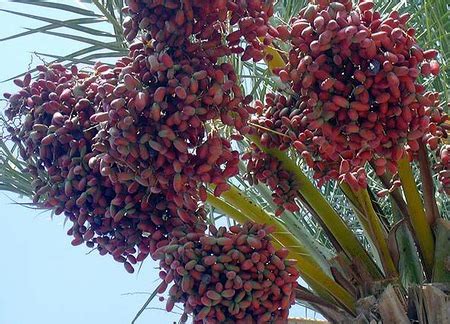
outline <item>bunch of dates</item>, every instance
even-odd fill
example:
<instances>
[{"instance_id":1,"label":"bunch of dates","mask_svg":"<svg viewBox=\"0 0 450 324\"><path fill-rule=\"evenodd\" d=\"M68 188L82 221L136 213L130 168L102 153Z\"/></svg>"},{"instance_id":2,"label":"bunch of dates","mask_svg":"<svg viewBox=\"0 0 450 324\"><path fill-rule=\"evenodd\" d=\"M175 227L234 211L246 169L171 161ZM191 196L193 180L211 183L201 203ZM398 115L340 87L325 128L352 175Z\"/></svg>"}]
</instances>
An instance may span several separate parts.
<instances>
[{"instance_id":1,"label":"bunch of dates","mask_svg":"<svg viewBox=\"0 0 450 324\"><path fill-rule=\"evenodd\" d=\"M173 238L170 244L157 250L156 256L160 261L162 284L158 287L160 294L171 285L166 306L167 311L171 311L176 303L183 303L184 313L181 320L186 322L188 314L193 314L195 323L256 323L279 322L287 319L289 307L294 303L296 282L299 274L295 266L296 261L287 259L288 250L284 249L276 250L268 235L273 231L270 227L253 223L231 226L228 230L224 227L217 228L211 225L209 234L173 232Z\"/></svg>"},{"instance_id":2,"label":"bunch of dates","mask_svg":"<svg viewBox=\"0 0 450 324\"><path fill-rule=\"evenodd\" d=\"M397 172L397 162L407 154L413 155L418 150L420 141L424 141L432 149L436 149L440 140L448 134L442 126L448 117L439 105L439 97L437 93L426 91L425 87L419 80L419 76L427 77L439 74L436 50L423 50L416 42L414 29L406 26L409 16L393 11L386 17L373 10L374 2L361 0L356 7L348 0L336 1L318 0L301 10L298 16L292 18L288 27L278 29L285 40L292 45L286 66L274 70L284 86L285 92L267 94L266 103L257 103L257 110L261 112L254 122L262 126L258 131L263 145L284 150L293 146L314 171L314 177L322 184L331 179L346 181L356 190L367 186L367 180L363 165L372 161L378 175Z\"/></svg>"}]
</instances>

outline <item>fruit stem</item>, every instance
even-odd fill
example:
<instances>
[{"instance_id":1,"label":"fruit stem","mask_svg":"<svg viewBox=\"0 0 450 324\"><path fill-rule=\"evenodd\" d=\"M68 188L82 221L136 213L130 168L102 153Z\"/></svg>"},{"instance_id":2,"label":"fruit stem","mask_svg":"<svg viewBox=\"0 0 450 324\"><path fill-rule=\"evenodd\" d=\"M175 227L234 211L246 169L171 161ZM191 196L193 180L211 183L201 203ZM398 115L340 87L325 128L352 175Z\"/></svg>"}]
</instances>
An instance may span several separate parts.
<instances>
[{"instance_id":1,"label":"fruit stem","mask_svg":"<svg viewBox=\"0 0 450 324\"><path fill-rule=\"evenodd\" d=\"M433 264L434 240L432 232L427 220L420 194L418 191L413 172L410 163L408 156L401 158L398 164L398 172L401 182L406 200L411 225L418 244L418 249L421 255L422 261L424 266L424 270L428 279L431 279Z\"/></svg>"},{"instance_id":2,"label":"fruit stem","mask_svg":"<svg viewBox=\"0 0 450 324\"><path fill-rule=\"evenodd\" d=\"M359 216L364 216L363 213L363 209L357 197L355 192L352 189L346 182L343 182L339 184L339 186L341 190L354 208L355 213L361 215ZM367 224L367 218L363 218L359 220L363 225Z\"/></svg>"},{"instance_id":3,"label":"fruit stem","mask_svg":"<svg viewBox=\"0 0 450 324\"><path fill-rule=\"evenodd\" d=\"M283 152L276 148L270 149L262 146L258 138L254 136L250 136L250 140L258 146L262 150L268 154L278 159L282 164L284 169L294 175L299 188L299 192L315 211L317 215L327 229L341 246L345 253L352 259L359 259L362 264L366 265L367 269L374 279L382 279L382 275L379 269L367 252L347 225L323 196L320 191L316 188L303 172L299 166Z\"/></svg>"},{"instance_id":4,"label":"fruit stem","mask_svg":"<svg viewBox=\"0 0 450 324\"><path fill-rule=\"evenodd\" d=\"M278 50L272 46L269 46L264 49L266 56L269 55L272 57L270 60L266 60L266 62L271 72L276 68L284 67L286 64L280 54Z\"/></svg>"},{"instance_id":5,"label":"fruit stem","mask_svg":"<svg viewBox=\"0 0 450 324\"><path fill-rule=\"evenodd\" d=\"M448 271L448 261L450 257L450 220L438 219L434 226L434 230L436 237L436 243L435 262L433 272L433 282L445 283L450 284L450 271Z\"/></svg>"},{"instance_id":6,"label":"fruit stem","mask_svg":"<svg viewBox=\"0 0 450 324\"><path fill-rule=\"evenodd\" d=\"M229 216L234 218L233 214L239 216L235 220L239 222L246 219L262 224L273 226L275 230L271 235L278 244L278 245L289 249L289 256L298 261L297 268L304 280L322 297L334 303L338 303L354 316L355 312L355 298L346 290L325 273L302 246L300 242L286 229L284 225L277 221L242 193L236 187L232 186L228 191L224 192L221 196L224 200L216 198L209 194L207 202L226 213L230 212ZM238 207L240 211L236 210Z\"/></svg>"},{"instance_id":7,"label":"fruit stem","mask_svg":"<svg viewBox=\"0 0 450 324\"><path fill-rule=\"evenodd\" d=\"M388 240L387 234L380 221L379 217L375 211L367 189L361 189L357 191L352 190L361 208L364 212L363 216L367 217L365 222L362 222L363 227L372 239L380 257L385 273L388 278L394 278L398 277L398 271L390 254L389 249L387 244Z\"/></svg>"},{"instance_id":8,"label":"fruit stem","mask_svg":"<svg viewBox=\"0 0 450 324\"><path fill-rule=\"evenodd\" d=\"M425 209L426 214L428 223L431 226L433 226L437 218L439 218L439 211L436 203L434 186L433 183L432 174L425 144L421 141L419 141L418 161L419 163L420 174L422 182L423 193Z\"/></svg>"},{"instance_id":9,"label":"fruit stem","mask_svg":"<svg viewBox=\"0 0 450 324\"><path fill-rule=\"evenodd\" d=\"M400 188L396 188L394 189L389 191L389 194L392 199L392 201L397 207L399 211L405 219L409 220L407 206ZM390 182L392 178L392 173L391 175L388 171L384 174L380 175L377 176L383 185L384 189L389 189L391 186ZM370 162L371 166L375 170L374 162ZM410 226L409 222L407 226Z\"/></svg>"},{"instance_id":10,"label":"fruit stem","mask_svg":"<svg viewBox=\"0 0 450 324\"><path fill-rule=\"evenodd\" d=\"M285 210L279 218L294 236L301 242L303 246L318 264L320 264L324 271L331 274L328 261L326 260L332 258L334 254L331 250L318 242L315 236L312 235L308 228L305 227L305 223L300 220L298 215ZM272 197L268 188L259 183L253 186L260 194L264 196L266 201L270 204L272 210L276 210L276 206L272 201Z\"/></svg>"},{"instance_id":11,"label":"fruit stem","mask_svg":"<svg viewBox=\"0 0 450 324\"><path fill-rule=\"evenodd\" d=\"M241 224L243 224L249 221L254 222L255 222L255 220L249 216L247 216L223 200L216 197L212 194L208 192L207 195L207 203L211 205L215 208L218 209L236 221Z\"/></svg>"},{"instance_id":12,"label":"fruit stem","mask_svg":"<svg viewBox=\"0 0 450 324\"><path fill-rule=\"evenodd\" d=\"M353 210L364 230L366 237L370 243L373 252L375 252L374 255L378 264L382 264L380 256L378 252L378 249L370 232L368 232L369 226L368 218L365 214L364 210L359 201L355 193L351 188L346 182L342 182L339 186L341 190L350 202Z\"/></svg>"}]
</instances>

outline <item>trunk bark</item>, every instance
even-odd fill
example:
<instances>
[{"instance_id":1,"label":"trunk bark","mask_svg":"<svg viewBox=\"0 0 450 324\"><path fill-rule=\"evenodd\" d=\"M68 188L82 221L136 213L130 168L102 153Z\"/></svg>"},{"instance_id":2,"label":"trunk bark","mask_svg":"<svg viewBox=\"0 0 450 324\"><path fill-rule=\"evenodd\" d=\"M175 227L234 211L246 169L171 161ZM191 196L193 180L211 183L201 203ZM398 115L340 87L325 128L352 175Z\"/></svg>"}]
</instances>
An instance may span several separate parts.
<instances>
[{"instance_id":1,"label":"trunk bark","mask_svg":"<svg viewBox=\"0 0 450 324\"><path fill-rule=\"evenodd\" d=\"M435 283L421 286L416 286L409 289L409 303L408 312L411 320L415 320L420 323L429 324L437 324L450 323L450 284L439 284Z\"/></svg>"},{"instance_id":2,"label":"trunk bark","mask_svg":"<svg viewBox=\"0 0 450 324\"><path fill-rule=\"evenodd\" d=\"M450 284L446 283L435 283L430 284L410 286L407 297L404 290L399 287L389 284L378 297L370 296L358 300L357 307L358 317L350 319L344 316L337 316L339 312L325 313L317 306L317 310L329 320L325 321L310 320L298 318L289 319L288 324L332 323L345 324L408 324L412 323L427 324L450 324Z\"/></svg>"}]
</instances>

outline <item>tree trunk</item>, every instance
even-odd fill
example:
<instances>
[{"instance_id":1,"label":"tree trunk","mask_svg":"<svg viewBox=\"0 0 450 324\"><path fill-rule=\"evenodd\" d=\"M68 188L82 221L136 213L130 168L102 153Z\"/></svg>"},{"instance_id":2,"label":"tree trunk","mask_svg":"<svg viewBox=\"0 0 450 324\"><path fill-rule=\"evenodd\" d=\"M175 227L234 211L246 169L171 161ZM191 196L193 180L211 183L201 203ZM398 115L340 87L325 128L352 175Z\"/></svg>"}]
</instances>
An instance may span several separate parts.
<instances>
[{"instance_id":1,"label":"tree trunk","mask_svg":"<svg viewBox=\"0 0 450 324\"><path fill-rule=\"evenodd\" d=\"M359 314L357 318L353 323L368 323L372 324L379 323L392 324L390 323L401 324L417 323L422 324L445 324L450 323L450 284L444 284L434 283L430 284L412 286L408 291L408 296L406 297L400 288L392 285L388 286L377 299L373 296L364 298L358 301L359 309L358 307Z\"/></svg>"},{"instance_id":2,"label":"tree trunk","mask_svg":"<svg viewBox=\"0 0 450 324\"><path fill-rule=\"evenodd\" d=\"M339 324L408 324L412 323L427 324L450 324L450 284L436 283L431 284L411 286L408 291L408 296L405 296L405 291L398 286L389 284L378 297L372 296L365 297L358 300L357 307L358 317L350 319L335 311L326 313L317 306L317 310L329 320L327 321L314 320L299 318L292 318L288 320L288 324L338 323Z\"/></svg>"},{"instance_id":3,"label":"tree trunk","mask_svg":"<svg viewBox=\"0 0 450 324\"><path fill-rule=\"evenodd\" d=\"M415 320L420 323L433 324L437 324L450 323L450 284L441 284L436 283L420 286L416 286L409 289L409 300L408 313L411 320Z\"/></svg>"}]
</instances>

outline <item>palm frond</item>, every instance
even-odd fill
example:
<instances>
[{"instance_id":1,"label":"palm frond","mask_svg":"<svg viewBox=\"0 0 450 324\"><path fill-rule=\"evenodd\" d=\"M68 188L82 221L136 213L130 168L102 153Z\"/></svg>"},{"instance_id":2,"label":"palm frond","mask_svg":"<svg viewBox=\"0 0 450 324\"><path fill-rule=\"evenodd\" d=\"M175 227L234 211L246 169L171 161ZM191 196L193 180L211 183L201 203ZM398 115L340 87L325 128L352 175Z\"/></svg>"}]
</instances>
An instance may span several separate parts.
<instances>
[{"instance_id":1,"label":"palm frond","mask_svg":"<svg viewBox=\"0 0 450 324\"><path fill-rule=\"evenodd\" d=\"M127 45L124 38L121 26L124 18L121 11L122 6L124 5L122 0L108 1L101 1L96 0L86 5L92 8L89 10L73 5L42 1L16 1L16 6L19 8L24 5L38 6L51 9L47 15L30 14L25 10L12 10L0 9L5 13L39 21L46 23L46 25L36 28L30 29L26 28L26 31L9 36L0 39L0 42L31 36L38 33L44 34L59 38L69 39L77 42L81 42L85 47L75 52L64 55L56 55L53 53L40 53L41 55L54 59L47 63L62 63L66 65L82 64L91 65L95 64L95 60L102 59L109 59L126 55L127 51ZM56 19L55 11L59 11L63 12L65 16L82 16L74 18L63 20ZM26 72L36 72L32 70L7 78L4 82L23 76ZM88 57L83 55L90 53Z\"/></svg>"},{"instance_id":2,"label":"palm frond","mask_svg":"<svg viewBox=\"0 0 450 324\"><path fill-rule=\"evenodd\" d=\"M24 172L25 165L19 158L15 149L9 147L2 141L0 141L0 191L6 191L18 194L27 198L32 198L34 191L32 185L31 186L32 180L28 174Z\"/></svg>"}]
</instances>

